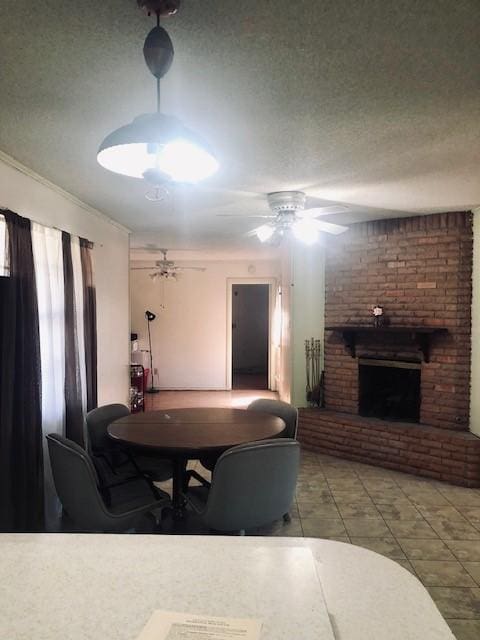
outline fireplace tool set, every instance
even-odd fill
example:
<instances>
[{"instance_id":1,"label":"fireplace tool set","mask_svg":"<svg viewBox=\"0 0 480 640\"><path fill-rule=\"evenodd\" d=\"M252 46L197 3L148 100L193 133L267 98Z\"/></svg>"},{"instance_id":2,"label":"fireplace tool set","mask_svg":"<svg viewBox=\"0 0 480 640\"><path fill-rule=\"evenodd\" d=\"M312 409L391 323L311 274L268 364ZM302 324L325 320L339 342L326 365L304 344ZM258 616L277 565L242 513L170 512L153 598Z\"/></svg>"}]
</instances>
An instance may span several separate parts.
<instances>
[{"instance_id":1,"label":"fireplace tool set","mask_svg":"<svg viewBox=\"0 0 480 640\"><path fill-rule=\"evenodd\" d=\"M308 402L313 406L323 406L323 379L324 375L321 369L321 340L312 338L309 340L305 340L306 374L306 397Z\"/></svg>"}]
</instances>

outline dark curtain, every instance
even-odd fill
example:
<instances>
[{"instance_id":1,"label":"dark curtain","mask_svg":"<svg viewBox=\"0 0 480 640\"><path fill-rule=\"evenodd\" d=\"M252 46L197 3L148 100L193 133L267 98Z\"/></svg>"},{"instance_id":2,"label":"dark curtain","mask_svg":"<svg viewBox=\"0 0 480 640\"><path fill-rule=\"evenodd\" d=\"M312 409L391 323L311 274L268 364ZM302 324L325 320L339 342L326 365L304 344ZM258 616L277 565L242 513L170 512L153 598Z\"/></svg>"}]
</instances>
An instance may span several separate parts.
<instances>
[{"instance_id":1,"label":"dark curtain","mask_svg":"<svg viewBox=\"0 0 480 640\"><path fill-rule=\"evenodd\" d=\"M2 210L7 225L10 266L10 277L0 277L0 529L7 531L34 531L43 529L43 459L42 446L40 350L37 299L30 226L30 221L8 210Z\"/></svg>"},{"instance_id":2,"label":"dark curtain","mask_svg":"<svg viewBox=\"0 0 480 640\"><path fill-rule=\"evenodd\" d=\"M80 238L80 247L83 283L84 317L84 334L85 350L86 372L87 398L87 410L89 411L97 407L98 400L97 395L97 338L96 315L96 292L94 284L92 259L91 255L93 244L86 239Z\"/></svg>"},{"instance_id":3,"label":"dark curtain","mask_svg":"<svg viewBox=\"0 0 480 640\"><path fill-rule=\"evenodd\" d=\"M66 417L65 428L67 437L83 447L84 443L83 414L80 370L78 352L78 340L76 330L75 301L74 290L74 279L71 248L71 238L69 233L62 232L63 265L64 275L65 335L65 397Z\"/></svg>"}]
</instances>

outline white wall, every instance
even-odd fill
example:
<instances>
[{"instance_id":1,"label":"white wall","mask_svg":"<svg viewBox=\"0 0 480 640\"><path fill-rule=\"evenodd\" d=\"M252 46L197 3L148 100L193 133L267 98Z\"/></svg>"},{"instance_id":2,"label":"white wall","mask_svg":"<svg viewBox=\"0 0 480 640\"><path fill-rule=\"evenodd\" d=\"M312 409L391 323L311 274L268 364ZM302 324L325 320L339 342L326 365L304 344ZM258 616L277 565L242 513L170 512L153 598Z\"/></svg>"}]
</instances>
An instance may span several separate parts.
<instances>
[{"instance_id":1,"label":"white wall","mask_svg":"<svg viewBox=\"0 0 480 640\"><path fill-rule=\"evenodd\" d=\"M480 437L480 208L476 208L474 212L473 236L474 240L473 247L472 312L472 331L471 338L472 342L471 361L471 386L470 419L470 430Z\"/></svg>"},{"instance_id":2,"label":"white wall","mask_svg":"<svg viewBox=\"0 0 480 640\"><path fill-rule=\"evenodd\" d=\"M127 231L85 205L6 156L0 153L0 206L14 211L20 215L45 225L54 227L88 239L96 244L93 253L97 299L98 375L99 404L127 401L129 384L129 300L128 281L129 239Z\"/></svg>"},{"instance_id":3,"label":"white wall","mask_svg":"<svg viewBox=\"0 0 480 640\"><path fill-rule=\"evenodd\" d=\"M162 389L227 389L227 278L260 278L280 278L280 266L278 262L269 260L221 261L209 261L206 253L205 259L190 263L182 261L181 265L206 266L206 272L184 271L178 281L151 280L148 271L131 271L131 331L139 334L139 348L147 348L146 322L144 316L146 308L157 314L157 318L151 325L153 347L154 367L159 370L155 383ZM138 266L142 263L134 262L131 266Z\"/></svg>"},{"instance_id":4,"label":"white wall","mask_svg":"<svg viewBox=\"0 0 480 640\"><path fill-rule=\"evenodd\" d=\"M313 337L321 340L322 356L321 368L323 369L324 313L325 305L325 260L323 247L319 245L308 247L297 244L292 249L292 304L292 402L296 407L308 406L306 399L306 381L305 340Z\"/></svg>"}]
</instances>

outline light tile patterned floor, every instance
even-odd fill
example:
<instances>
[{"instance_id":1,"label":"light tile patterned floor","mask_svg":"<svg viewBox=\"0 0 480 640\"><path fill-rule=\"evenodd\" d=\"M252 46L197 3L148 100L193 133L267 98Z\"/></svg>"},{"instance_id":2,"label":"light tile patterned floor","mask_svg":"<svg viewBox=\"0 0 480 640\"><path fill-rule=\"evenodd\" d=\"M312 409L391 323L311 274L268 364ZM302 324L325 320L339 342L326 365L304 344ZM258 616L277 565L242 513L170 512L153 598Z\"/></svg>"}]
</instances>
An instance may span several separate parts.
<instances>
[{"instance_id":1,"label":"light tile patterned floor","mask_svg":"<svg viewBox=\"0 0 480 640\"><path fill-rule=\"evenodd\" d=\"M404 566L422 581L451 627L458 640L480 640L480 489L468 489L303 450L301 468L291 522L286 524L282 521L249 533L257 535L304 536L328 538L365 547L388 557ZM164 392L149 402L152 408L183 406L245 406L257 396L276 397L273 393L258 391L238 391L234 392ZM204 532L198 520L188 518L183 529L184 533ZM165 523L165 534L178 529L172 524ZM199 463L192 463L204 476L208 475Z\"/></svg>"},{"instance_id":2,"label":"light tile patterned floor","mask_svg":"<svg viewBox=\"0 0 480 640\"><path fill-rule=\"evenodd\" d=\"M314 453L304 450L295 503L291 509L291 523L277 522L270 526L247 532L252 535L303 536L327 538L361 546L386 556L400 564L419 578L428 590L452 629L458 640L480 640L480 490L459 488L447 484ZM165 533L208 533L191 513L182 525L165 522L163 528ZM199 463L192 462L189 466L208 478L208 473ZM169 483L164 483L163 488L169 489Z\"/></svg>"},{"instance_id":3,"label":"light tile patterned floor","mask_svg":"<svg viewBox=\"0 0 480 640\"><path fill-rule=\"evenodd\" d=\"M480 636L480 490L455 487L439 482L327 456L304 451L296 498L296 506L292 524L275 528L275 535L301 535L328 538L348 542L373 550L394 560L416 575L426 587L459 640L478 640Z\"/></svg>"}]
</instances>

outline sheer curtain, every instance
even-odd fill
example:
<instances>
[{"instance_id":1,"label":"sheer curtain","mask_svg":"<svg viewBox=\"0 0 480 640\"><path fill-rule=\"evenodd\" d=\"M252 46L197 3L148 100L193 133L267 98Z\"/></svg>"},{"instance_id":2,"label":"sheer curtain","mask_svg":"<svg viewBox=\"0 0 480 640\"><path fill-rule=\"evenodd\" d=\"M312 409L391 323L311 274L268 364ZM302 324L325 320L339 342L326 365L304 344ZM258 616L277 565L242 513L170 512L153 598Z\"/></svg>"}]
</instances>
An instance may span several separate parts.
<instances>
[{"instance_id":1,"label":"sheer curtain","mask_svg":"<svg viewBox=\"0 0 480 640\"><path fill-rule=\"evenodd\" d=\"M45 436L49 433L65 434L65 402L64 391L65 369L64 292L63 265L62 236L61 231L32 222L32 241L37 289L42 377L42 430L43 434L45 520L47 530L51 530L58 524L61 508L53 482Z\"/></svg>"},{"instance_id":2,"label":"sheer curtain","mask_svg":"<svg viewBox=\"0 0 480 640\"><path fill-rule=\"evenodd\" d=\"M71 235L63 230L62 235L65 312L65 375L66 437L83 447L85 443L84 434L84 418L79 347L78 349L77 312L78 298L75 291L75 276L72 254Z\"/></svg>"}]
</instances>

